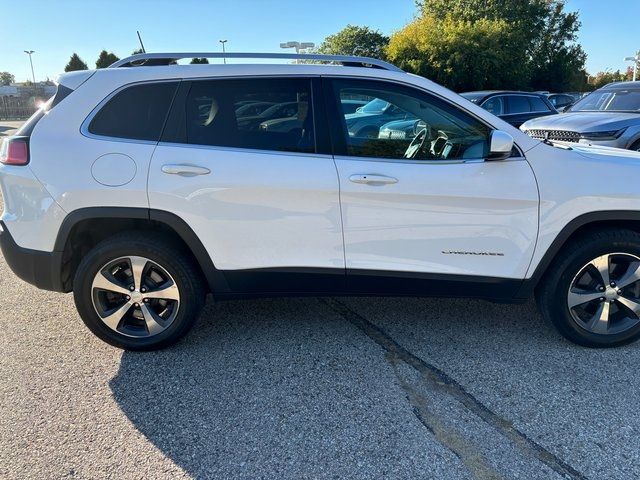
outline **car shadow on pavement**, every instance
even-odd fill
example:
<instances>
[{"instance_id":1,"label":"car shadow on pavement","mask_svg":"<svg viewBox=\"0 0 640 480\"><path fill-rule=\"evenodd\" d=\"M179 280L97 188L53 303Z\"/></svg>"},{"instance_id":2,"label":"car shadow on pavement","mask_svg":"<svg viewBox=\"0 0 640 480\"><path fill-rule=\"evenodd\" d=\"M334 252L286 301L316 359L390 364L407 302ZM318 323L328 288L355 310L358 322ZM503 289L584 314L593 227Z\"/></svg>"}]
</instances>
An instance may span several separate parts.
<instances>
[{"instance_id":1,"label":"car shadow on pavement","mask_svg":"<svg viewBox=\"0 0 640 480\"><path fill-rule=\"evenodd\" d=\"M185 472L195 477L290 478L324 477L353 478L392 477L417 478L441 469L453 478L467 477L454 455L437 443L416 417L383 350L359 328L318 298L209 302L198 326L178 346L158 352L123 354L119 371L110 384L115 400L136 428ZM602 368L603 363L621 366L640 361L640 349L634 346L613 350L588 350L569 344L544 325L532 305L495 305L480 301L419 299L346 299L338 300L389 334L394 340L437 368L447 372L484 404L562 454L572 448L579 428L579 446L585 454L588 469L591 437L619 455L622 442L634 442L612 434L617 426L626 426L621 402L611 398L609 387L612 381L628 401L640 402L640 396L632 369L614 374ZM579 464L582 460L579 453L572 460Z\"/></svg>"}]
</instances>

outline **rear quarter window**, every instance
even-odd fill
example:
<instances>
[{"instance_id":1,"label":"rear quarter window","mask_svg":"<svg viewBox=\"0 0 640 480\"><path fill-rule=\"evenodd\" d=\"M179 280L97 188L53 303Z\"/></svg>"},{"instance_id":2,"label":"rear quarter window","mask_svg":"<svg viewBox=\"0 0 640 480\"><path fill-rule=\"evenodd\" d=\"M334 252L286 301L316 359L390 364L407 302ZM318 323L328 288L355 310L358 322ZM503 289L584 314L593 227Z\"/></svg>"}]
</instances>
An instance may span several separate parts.
<instances>
[{"instance_id":1,"label":"rear quarter window","mask_svg":"<svg viewBox=\"0 0 640 480\"><path fill-rule=\"evenodd\" d=\"M171 103L179 82L164 82L130 86L117 93L106 102L90 122L88 130L91 134L103 136L138 140L159 141L160 137Z\"/></svg>"},{"instance_id":2,"label":"rear quarter window","mask_svg":"<svg viewBox=\"0 0 640 480\"><path fill-rule=\"evenodd\" d=\"M531 111L534 112L546 112L550 110L546 103L540 98L538 97L529 97L529 98L531 105Z\"/></svg>"}]
</instances>

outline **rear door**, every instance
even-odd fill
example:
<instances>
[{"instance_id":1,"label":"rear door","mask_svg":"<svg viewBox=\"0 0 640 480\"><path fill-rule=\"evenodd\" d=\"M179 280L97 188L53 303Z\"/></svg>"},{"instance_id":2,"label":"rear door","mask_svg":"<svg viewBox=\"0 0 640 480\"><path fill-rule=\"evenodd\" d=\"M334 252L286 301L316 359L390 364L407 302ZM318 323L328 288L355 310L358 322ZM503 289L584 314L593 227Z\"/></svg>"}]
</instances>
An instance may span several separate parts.
<instances>
[{"instance_id":1,"label":"rear door","mask_svg":"<svg viewBox=\"0 0 640 480\"><path fill-rule=\"evenodd\" d=\"M344 281L344 261L337 174L332 157L321 145L323 141L322 126L313 103L314 79L301 77L213 79L183 82L174 102L165 131L152 159L149 178L149 200L151 208L169 211L181 217L190 225L209 253L216 268L223 271L231 288L237 291L295 291L309 289L308 280L319 280L313 287L322 290L340 290ZM246 108L250 103L271 105L256 115L256 109Z\"/></svg>"}]
</instances>

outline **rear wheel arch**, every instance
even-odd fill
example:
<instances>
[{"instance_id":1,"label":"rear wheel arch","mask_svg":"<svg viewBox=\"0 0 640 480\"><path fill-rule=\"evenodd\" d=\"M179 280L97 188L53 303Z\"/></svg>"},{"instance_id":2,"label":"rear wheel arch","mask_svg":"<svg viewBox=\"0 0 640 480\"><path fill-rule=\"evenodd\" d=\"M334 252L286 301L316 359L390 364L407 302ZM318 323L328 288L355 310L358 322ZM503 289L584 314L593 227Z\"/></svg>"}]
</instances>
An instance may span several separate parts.
<instances>
[{"instance_id":1,"label":"rear wheel arch","mask_svg":"<svg viewBox=\"0 0 640 480\"><path fill-rule=\"evenodd\" d=\"M230 290L223 274L216 269L211 258L200 240L187 223L180 217L170 212L152 209L129 207L90 207L72 211L63 221L56 239L54 250L62 253L61 279L64 291L71 291L76 270L83 256L92 248L105 239L126 231L141 231L156 235L161 235L172 242L176 248L184 248L200 268L202 274L205 278L211 291L223 293Z\"/></svg>"}]
</instances>

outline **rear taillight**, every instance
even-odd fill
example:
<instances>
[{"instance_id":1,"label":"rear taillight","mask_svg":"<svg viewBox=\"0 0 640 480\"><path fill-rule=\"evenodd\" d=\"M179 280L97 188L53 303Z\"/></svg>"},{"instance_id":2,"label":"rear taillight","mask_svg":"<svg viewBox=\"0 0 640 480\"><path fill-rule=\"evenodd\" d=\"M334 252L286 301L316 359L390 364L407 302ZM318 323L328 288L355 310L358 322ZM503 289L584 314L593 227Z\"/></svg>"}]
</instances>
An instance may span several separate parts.
<instances>
[{"instance_id":1,"label":"rear taillight","mask_svg":"<svg viewBox=\"0 0 640 480\"><path fill-rule=\"evenodd\" d=\"M0 163L7 165L25 165L29 163L29 158L28 137L20 136L14 136L5 138L0 149Z\"/></svg>"}]
</instances>

